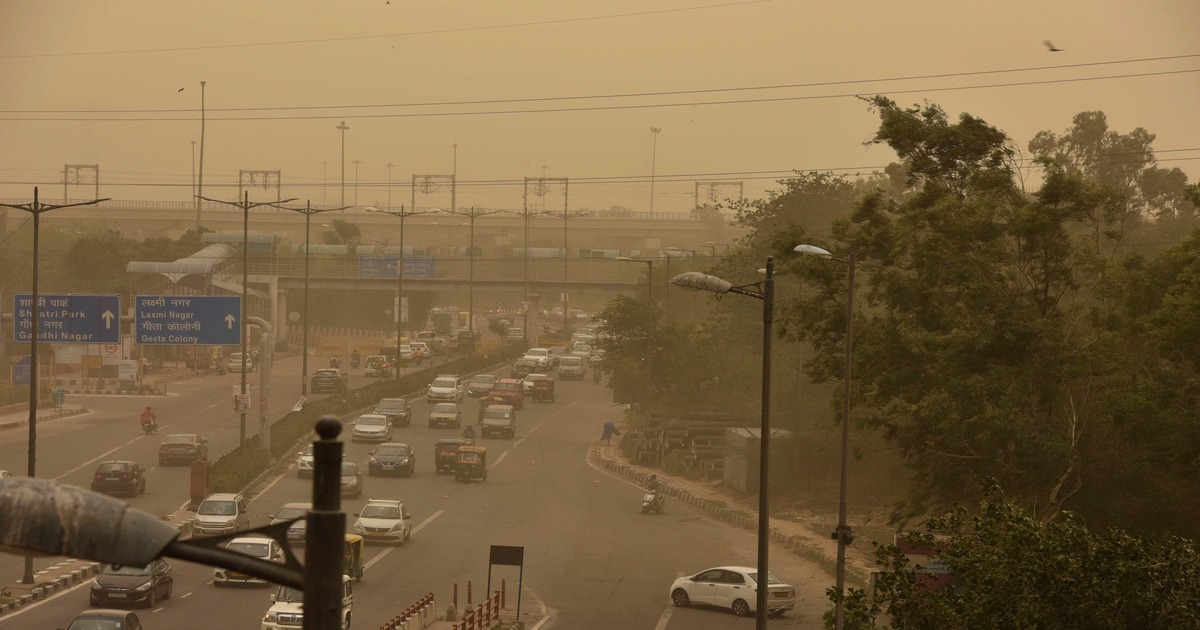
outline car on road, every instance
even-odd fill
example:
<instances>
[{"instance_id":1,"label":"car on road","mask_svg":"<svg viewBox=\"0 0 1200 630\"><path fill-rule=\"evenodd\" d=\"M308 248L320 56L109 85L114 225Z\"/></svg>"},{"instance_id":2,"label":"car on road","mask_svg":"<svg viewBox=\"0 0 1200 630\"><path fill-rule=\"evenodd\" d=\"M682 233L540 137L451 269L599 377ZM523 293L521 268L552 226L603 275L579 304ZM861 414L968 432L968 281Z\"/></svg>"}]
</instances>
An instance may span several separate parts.
<instances>
[{"instance_id":1,"label":"car on road","mask_svg":"<svg viewBox=\"0 0 1200 630\"><path fill-rule=\"evenodd\" d=\"M235 538L225 545L225 550L243 554L252 557L271 562L285 563L284 550L278 541L270 538L248 536ZM215 567L213 573L213 586L223 586L233 583L253 584L268 586L269 582L263 579L243 573L220 567Z\"/></svg>"},{"instance_id":2,"label":"car on road","mask_svg":"<svg viewBox=\"0 0 1200 630\"><path fill-rule=\"evenodd\" d=\"M201 536L228 534L249 529L249 520L247 503L243 495L232 493L215 493L210 495L200 503L196 511L196 516L193 522L193 533Z\"/></svg>"},{"instance_id":3,"label":"car on road","mask_svg":"<svg viewBox=\"0 0 1200 630\"><path fill-rule=\"evenodd\" d=\"M505 340L508 343L522 343L525 339L523 329L516 327L511 327L506 331Z\"/></svg>"},{"instance_id":4,"label":"car on road","mask_svg":"<svg viewBox=\"0 0 1200 630\"><path fill-rule=\"evenodd\" d=\"M302 453L301 451L297 465L297 474L298 478L310 478L313 476L314 454L314 446L311 442Z\"/></svg>"},{"instance_id":5,"label":"car on road","mask_svg":"<svg viewBox=\"0 0 1200 630\"><path fill-rule=\"evenodd\" d=\"M343 462L341 466L340 489L341 497L359 498L363 490L363 476L358 464L351 462Z\"/></svg>"},{"instance_id":6,"label":"car on road","mask_svg":"<svg viewBox=\"0 0 1200 630\"><path fill-rule=\"evenodd\" d=\"M409 346L413 359L418 365L425 360L430 358L432 356L432 352L429 346L425 342L416 341L409 343Z\"/></svg>"},{"instance_id":7,"label":"car on road","mask_svg":"<svg viewBox=\"0 0 1200 630\"><path fill-rule=\"evenodd\" d=\"M500 436L510 438L515 437L516 413L511 405L490 405L483 411L481 423L481 436L485 438L493 436Z\"/></svg>"},{"instance_id":8,"label":"car on road","mask_svg":"<svg viewBox=\"0 0 1200 630\"><path fill-rule=\"evenodd\" d=\"M322 368L314 371L310 381L309 390L313 393L329 392L340 393L344 393L348 387L348 378L346 374L335 368Z\"/></svg>"},{"instance_id":9,"label":"car on road","mask_svg":"<svg viewBox=\"0 0 1200 630\"><path fill-rule=\"evenodd\" d=\"M509 374L510 378L518 379L522 379L530 374L538 371L538 367L536 361L526 358L518 358L510 367Z\"/></svg>"},{"instance_id":10,"label":"car on road","mask_svg":"<svg viewBox=\"0 0 1200 630\"><path fill-rule=\"evenodd\" d=\"M363 441L386 442L392 438L392 427L388 417L380 414L364 414L352 422L352 441Z\"/></svg>"},{"instance_id":11,"label":"car on road","mask_svg":"<svg viewBox=\"0 0 1200 630\"><path fill-rule=\"evenodd\" d=\"M409 445L402 443L387 442L380 445L371 451L368 463L368 476L402 473L405 476L411 476L415 469L415 454Z\"/></svg>"},{"instance_id":12,"label":"car on road","mask_svg":"<svg viewBox=\"0 0 1200 630\"><path fill-rule=\"evenodd\" d=\"M368 355L365 359L365 366L364 375L370 377L386 377L392 375L391 367L387 357L383 355Z\"/></svg>"},{"instance_id":13,"label":"car on road","mask_svg":"<svg viewBox=\"0 0 1200 630\"><path fill-rule=\"evenodd\" d=\"M139 618L135 613L122 610L110 609L90 609L79 612L65 630L145 630Z\"/></svg>"},{"instance_id":14,"label":"car on road","mask_svg":"<svg viewBox=\"0 0 1200 630\"><path fill-rule=\"evenodd\" d=\"M464 395L464 390L461 379L455 375L444 374L435 377L431 384L427 387L426 396L426 401L432 403L444 401L455 402L461 401Z\"/></svg>"},{"instance_id":15,"label":"car on road","mask_svg":"<svg viewBox=\"0 0 1200 630\"><path fill-rule=\"evenodd\" d=\"M526 375L522 381L522 387L526 397L530 395L534 388L534 383L539 380L550 378L549 375L541 373L533 373Z\"/></svg>"},{"instance_id":16,"label":"car on road","mask_svg":"<svg viewBox=\"0 0 1200 630\"><path fill-rule=\"evenodd\" d=\"M497 378L494 374L476 374L470 378L467 384L467 395L470 397L482 397L489 394Z\"/></svg>"},{"instance_id":17,"label":"car on road","mask_svg":"<svg viewBox=\"0 0 1200 630\"><path fill-rule=\"evenodd\" d=\"M707 605L731 610L735 615L742 616L753 614L756 610L758 574L756 568L737 566L723 566L704 570L694 575L679 578L674 581L669 592L672 603L678 607L686 607L695 604ZM777 616L795 607L795 588L768 572L768 615Z\"/></svg>"},{"instance_id":18,"label":"car on road","mask_svg":"<svg viewBox=\"0 0 1200 630\"><path fill-rule=\"evenodd\" d=\"M259 630L298 630L303 627L303 590L281 585L277 592L272 598L272 604L262 620ZM352 619L353 605L352 579L346 575L342 575L342 619L341 626L342 630L350 629Z\"/></svg>"},{"instance_id":19,"label":"car on road","mask_svg":"<svg viewBox=\"0 0 1200 630\"><path fill-rule=\"evenodd\" d=\"M207 459L208 453L207 439L195 434L172 434L166 436L160 445L158 455L159 466L163 466L175 463L190 463Z\"/></svg>"},{"instance_id":20,"label":"car on road","mask_svg":"<svg viewBox=\"0 0 1200 630\"><path fill-rule=\"evenodd\" d=\"M397 499L381 499L371 498L363 508L353 526L353 532L363 537L367 542L395 543L402 544L410 538L412 531L412 518L403 502Z\"/></svg>"},{"instance_id":21,"label":"car on road","mask_svg":"<svg viewBox=\"0 0 1200 630\"><path fill-rule=\"evenodd\" d=\"M411 419L411 410L405 398L384 398L379 400L374 409L373 413L386 416L393 426L409 426Z\"/></svg>"},{"instance_id":22,"label":"car on road","mask_svg":"<svg viewBox=\"0 0 1200 630\"><path fill-rule=\"evenodd\" d=\"M156 558L145 566L134 566L105 564L92 583L89 597L90 605L94 607L120 607L142 604L153 609L160 599L169 599L172 593L173 579L171 567L164 559Z\"/></svg>"},{"instance_id":23,"label":"car on road","mask_svg":"<svg viewBox=\"0 0 1200 630\"><path fill-rule=\"evenodd\" d=\"M428 428L442 427L460 428L462 423L462 414L459 406L455 403L438 403L431 409L428 420Z\"/></svg>"},{"instance_id":24,"label":"car on road","mask_svg":"<svg viewBox=\"0 0 1200 630\"><path fill-rule=\"evenodd\" d=\"M527 350L522 358L531 360L535 363L538 370L549 370L552 366L552 356L551 351L547 348L531 348Z\"/></svg>"},{"instance_id":25,"label":"car on road","mask_svg":"<svg viewBox=\"0 0 1200 630\"><path fill-rule=\"evenodd\" d=\"M134 497L145 492L146 486L145 471L136 462L120 460L101 462L95 470L91 484L91 491L114 495L123 494Z\"/></svg>"},{"instance_id":26,"label":"car on road","mask_svg":"<svg viewBox=\"0 0 1200 630\"><path fill-rule=\"evenodd\" d=\"M586 374L586 361L583 357L575 356L563 356L559 362L559 377L564 380L582 380Z\"/></svg>"},{"instance_id":27,"label":"car on road","mask_svg":"<svg viewBox=\"0 0 1200 630\"><path fill-rule=\"evenodd\" d=\"M460 350L469 350L475 342L477 338L476 334L469 330L465 329L461 329L455 332L455 343Z\"/></svg>"},{"instance_id":28,"label":"car on road","mask_svg":"<svg viewBox=\"0 0 1200 630\"><path fill-rule=\"evenodd\" d=\"M522 409L525 396L522 381L514 379L499 379L494 385L490 396L494 398L501 398L505 404L511 405L517 409Z\"/></svg>"},{"instance_id":29,"label":"car on road","mask_svg":"<svg viewBox=\"0 0 1200 630\"><path fill-rule=\"evenodd\" d=\"M230 353L226 365L227 372L241 372L244 370L250 372L254 372L258 370L258 366L254 360L254 356L251 352L247 359L243 361L241 352Z\"/></svg>"},{"instance_id":30,"label":"car on road","mask_svg":"<svg viewBox=\"0 0 1200 630\"><path fill-rule=\"evenodd\" d=\"M312 508L312 503L297 502L285 503L275 514L270 516L270 524L273 525L293 520L286 533L287 540L292 543L303 544L306 540L306 516Z\"/></svg>"}]
</instances>

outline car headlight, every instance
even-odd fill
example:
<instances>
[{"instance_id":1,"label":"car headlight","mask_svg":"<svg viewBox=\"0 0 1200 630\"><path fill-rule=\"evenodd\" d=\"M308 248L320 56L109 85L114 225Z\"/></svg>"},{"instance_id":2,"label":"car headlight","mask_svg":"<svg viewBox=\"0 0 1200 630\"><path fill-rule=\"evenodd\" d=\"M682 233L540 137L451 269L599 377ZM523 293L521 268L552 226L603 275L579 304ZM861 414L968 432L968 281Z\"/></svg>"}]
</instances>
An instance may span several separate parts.
<instances>
[{"instance_id":1,"label":"car headlight","mask_svg":"<svg viewBox=\"0 0 1200 630\"><path fill-rule=\"evenodd\" d=\"M369 461L371 463L377 464L379 463L377 459L375 457L371 457Z\"/></svg>"},{"instance_id":2,"label":"car headlight","mask_svg":"<svg viewBox=\"0 0 1200 630\"><path fill-rule=\"evenodd\" d=\"M408 462L408 458L406 457L401 457L403 458L399 458L398 463L403 464L407 463Z\"/></svg>"},{"instance_id":3,"label":"car headlight","mask_svg":"<svg viewBox=\"0 0 1200 630\"><path fill-rule=\"evenodd\" d=\"M278 623L278 613L273 612L269 612L264 615L263 620L264 623Z\"/></svg>"},{"instance_id":4,"label":"car headlight","mask_svg":"<svg viewBox=\"0 0 1200 630\"><path fill-rule=\"evenodd\" d=\"M364 526L358 521L356 521L353 528L357 532L364 532L365 530Z\"/></svg>"},{"instance_id":5,"label":"car headlight","mask_svg":"<svg viewBox=\"0 0 1200 630\"><path fill-rule=\"evenodd\" d=\"M135 588L136 591L144 591L148 590L153 586L152 582L147 582Z\"/></svg>"},{"instance_id":6,"label":"car headlight","mask_svg":"<svg viewBox=\"0 0 1200 630\"><path fill-rule=\"evenodd\" d=\"M103 590L104 586L99 583L100 582L94 581L93 582L90 589L95 590Z\"/></svg>"}]
</instances>

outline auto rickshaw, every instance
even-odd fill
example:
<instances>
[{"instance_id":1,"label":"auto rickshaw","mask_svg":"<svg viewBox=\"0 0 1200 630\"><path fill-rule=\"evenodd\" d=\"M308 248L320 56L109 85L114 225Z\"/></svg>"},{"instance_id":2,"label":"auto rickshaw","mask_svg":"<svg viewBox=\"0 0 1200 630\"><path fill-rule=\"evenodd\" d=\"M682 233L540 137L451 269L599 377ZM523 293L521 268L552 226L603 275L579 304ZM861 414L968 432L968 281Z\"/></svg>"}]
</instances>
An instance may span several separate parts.
<instances>
[{"instance_id":1,"label":"auto rickshaw","mask_svg":"<svg viewBox=\"0 0 1200 630\"><path fill-rule=\"evenodd\" d=\"M547 375L543 375L532 379L531 398L536 402L554 402L555 398L555 382L553 378Z\"/></svg>"},{"instance_id":2,"label":"auto rickshaw","mask_svg":"<svg viewBox=\"0 0 1200 630\"><path fill-rule=\"evenodd\" d=\"M464 445L458 449L455 472L456 480L465 481L476 479L487 480L486 447Z\"/></svg>"},{"instance_id":3,"label":"auto rickshaw","mask_svg":"<svg viewBox=\"0 0 1200 630\"><path fill-rule=\"evenodd\" d=\"M454 438L448 439L440 439L435 443L434 462L437 473L446 472L455 472L457 463L457 455L458 451L464 444L466 440Z\"/></svg>"},{"instance_id":4,"label":"auto rickshaw","mask_svg":"<svg viewBox=\"0 0 1200 630\"><path fill-rule=\"evenodd\" d=\"M344 552L343 573L349 577L356 581L361 581L364 573L363 554L365 542L362 536L354 534L345 534Z\"/></svg>"}]
</instances>

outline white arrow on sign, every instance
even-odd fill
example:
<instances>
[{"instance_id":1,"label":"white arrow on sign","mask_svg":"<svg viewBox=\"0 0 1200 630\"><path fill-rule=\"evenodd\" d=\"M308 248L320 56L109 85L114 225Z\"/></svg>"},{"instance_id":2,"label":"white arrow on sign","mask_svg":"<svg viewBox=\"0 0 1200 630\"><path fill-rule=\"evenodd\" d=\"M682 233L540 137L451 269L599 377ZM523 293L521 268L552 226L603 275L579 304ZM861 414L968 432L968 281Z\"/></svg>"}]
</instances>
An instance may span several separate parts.
<instances>
[{"instance_id":1,"label":"white arrow on sign","mask_svg":"<svg viewBox=\"0 0 1200 630\"><path fill-rule=\"evenodd\" d=\"M225 320L227 324L227 328L231 330L237 318L230 314L226 316Z\"/></svg>"},{"instance_id":2,"label":"white arrow on sign","mask_svg":"<svg viewBox=\"0 0 1200 630\"><path fill-rule=\"evenodd\" d=\"M111 325L112 321L115 316L111 311L106 310L100 315L105 321L105 329L111 329Z\"/></svg>"}]
</instances>

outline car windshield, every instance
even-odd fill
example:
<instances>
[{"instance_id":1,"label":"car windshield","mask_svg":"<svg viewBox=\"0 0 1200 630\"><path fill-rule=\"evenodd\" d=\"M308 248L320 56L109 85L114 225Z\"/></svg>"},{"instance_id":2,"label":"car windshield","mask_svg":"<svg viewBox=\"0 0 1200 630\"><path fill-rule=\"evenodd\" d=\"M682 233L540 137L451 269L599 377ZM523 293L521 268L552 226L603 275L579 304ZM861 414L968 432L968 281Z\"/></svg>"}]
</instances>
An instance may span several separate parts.
<instances>
[{"instance_id":1,"label":"car windshield","mask_svg":"<svg viewBox=\"0 0 1200 630\"><path fill-rule=\"evenodd\" d=\"M384 455L396 455L403 456L408 454L408 448L405 446L382 446L377 449L375 453L377 456Z\"/></svg>"},{"instance_id":2,"label":"car windshield","mask_svg":"<svg viewBox=\"0 0 1200 630\"><path fill-rule=\"evenodd\" d=\"M342 476L353 476L357 475L358 471L357 466L352 463L343 463L342 465L341 472Z\"/></svg>"},{"instance_id":3,"label":"car windshield","mask_svg":"<svg viewBox=\"0 0 1200 630\"><path fill-rule=\"evenodd\" d=\"M580 365L582 361L581 357L563 357L560 361L560 365L573 366Z\"/></svg>"},{"instance_id":4,"label":"car windshield","mask_svg":"<svg viewBox=\"0 0 1200 630\"><path fill-rule=\"evenodd\" d=\"M150 575L150 566L134 566L116 565L110 564L103 569L102 573L108 575L141 576Z\"/></svg>"},{"instance_id":5,"label":"car windshield","mask_svg":"<svg viewBox=\"0 0 1200 630\"><path fill-rule=\"evenodd\" d=\"M196 438L191 435L170 435L164 438L163 444L189 444L195 442Z\"/></svg>"},{"instance_id":6,"label":"car windshield","mask_svg":"<svg viewBox=\"0 0 1200 630\"><path fill-rule=\"evenodd\" d=\"M545 349L531 349L526 352L526 356L533 357L541 357L548 356L549 351Z\"/></svg>"},{"instance_id":7,"label":"car windshield","mask_svg":"<svg viewBox=\"0 0 1200 630\"><path fill-rule=\"evenodd\" d=\"M399 519L401 516L400 508L394 506L372 505L368 505L363 508L359 518L395 519Z\"/></svg>"},{"instance_id":8,"label":"car windshield","mask_svg":"<svg viewBox=\"0 0 1200 630\"><path fill-rule=\"evenodd\" d=\"M103 472L107 473L116 472L124 472L128 469L128 465L124 463L118 463L115 462L111 463L106 463L99 465L96 472Z\"/></svg>"},{"instance_id":9,"label":"car windshield","mask_svg":"<svg viewBox=\"0 0 1200 630\"><path fill-rule=\"evenodd\" d=\"M247 542L230 542L225 549L249 556L264 558L269 555L269 543Z\"/></svg>"},{"instance_id":10,"label":"car windshield","mask_svg":"<svg viewBox=\"0 0 1200 630\"><path fill-rule=\"evenodd\" d=\"M485 411L484 419L506 419L512 417L512 411L509 409L500 409L490 408Z\"/></svg>"},{"instance_id":11,"label":"car windshield","mask_svg":"<svg viewBox=\"0 0 1200 630\"><path fill-rule=\"evenodd\" d=\"M295 506L285 506L279 510L279 511L275 516L276 519L285 520L304 517L308 511L307 508Z\"/></svg>"},{"instance_id":12,"label":"car windshield","mask_svg":"<svg viewBox=\"0 0 1200 630\"><path fill-rule=\"evenodd\" d=\"M481 385L493 384L497 378L493 375L477 375L471 379L472 384Z\"/></svg>"},{"instance_id":13,"label":"car windshield","mask_svg":"<svg viewBox=\"0 0 1200 630\"><path fill-rule=\"evenodd\" d=\"M303 601L303 590L293 588L286 586L280 586L276 595L276 601L293 603Z\"/></svg>"},{"instance_id":14,"label":"car windshield","mask_svg":"<svg viewBox=\"0 0 1200 630\"><path fill-rule=\"evenodd\" d=\"M438 388L451 388L455 387L456 383L454 379L444 378L438 378L433 381L433 387Z\"/></svg>"},{"instance_id":15,"label":"car windshield","mask_svg":"<svg viewBox=\"0 0 1200 630\"><path fill-rule=\"evenodd\" d=\"M362 416L358 419L358 426L386 426L388 423L387 418L382 416L370 415Z\"/></svg>"},{"instance_id":16,"label":"car windshield","mask_svg":"<svg viewBox=\"0 0 1200 630\"><path fill-rule=\"evenodd\" d=\"M457 406L452 403L439 403L435 405L433 412L438 413L456 413L458 410Z\"/></svg>"},{"instance_id":17,"label":"car windshield","mask_svg":"<svg viewBox=\"0 0 1200 630\"><path fill-rule=\"evenodd\" d=\"M403 399L381 399L377 405L376 410L379 411L403 411L406 407L406 401Z\"/></svg>"},{"instance_id":18,"label":"car windshield","mask_svg":"<svg viewBox=\"0 0 1200 630\"><path fill-rule=\"evenodd\" d=\"M69 625L68 630L124 630L125 626L124 621L125 614L121 613L119 617L107 616L102 618L94 617L81 619L77 619Z\"/></svg>"},{"instance_id":19,"label":"car windshield","mask_svg":"<svg viewBox=\"0 0 1200 630\"><path fill-rule=\"evenodd\" d=\"M306 448L302 454L303 457L313 457L314 451L314 445L310 443Z\"/></svg>"},{"instance_id":20,"label":"car windshield","mask_svg":"<svg viewBox=\"0 0 1200 630\"><path fill-rule=\"evenodd\" d=\"M768 584L783 584L785 583L773 574L768 573ZM757 572L752 572L748 573L749 578L756 582L758 581L757 576Z\"/></svg>"},{"instance_id":21,"label":"car windshield","mask_svg":"<svg viewBox=\"0 0 1200 630\"><path fill-rule=\"evenodd\" d=\"M230 500L221 500L217 501L211 500L204 500L197 511L197 514L204 515L227 516L236 514L235 502Z\"/></svg>"}]
</instances>

